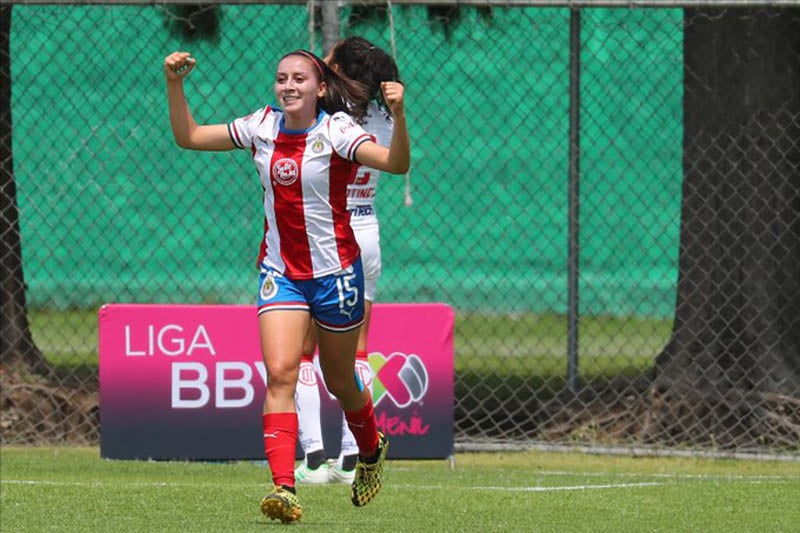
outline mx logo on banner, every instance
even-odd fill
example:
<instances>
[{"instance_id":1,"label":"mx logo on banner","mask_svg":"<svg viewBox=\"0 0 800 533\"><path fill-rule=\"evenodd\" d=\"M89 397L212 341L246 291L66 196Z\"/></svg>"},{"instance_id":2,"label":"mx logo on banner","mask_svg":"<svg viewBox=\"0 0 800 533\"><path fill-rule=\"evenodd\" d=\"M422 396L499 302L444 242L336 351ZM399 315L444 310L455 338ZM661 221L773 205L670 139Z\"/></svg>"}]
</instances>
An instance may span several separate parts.
<instances>
[{"instance_id":1,"label":"mx logo on banner","mask_svg":"<svg viewBox=\"0 0 800 533\"><path fill-rule=\"evenodd\" d=\"M393 352L387 357L378 352L369 353L368 360L374 373L373 390L373 405L378 406L384 397L389 397L395 405L402 408L421 400L428 388L428 374L424 364L418 355L412 354L407 355L400 352Z\"/></svg>"}]
</instances>

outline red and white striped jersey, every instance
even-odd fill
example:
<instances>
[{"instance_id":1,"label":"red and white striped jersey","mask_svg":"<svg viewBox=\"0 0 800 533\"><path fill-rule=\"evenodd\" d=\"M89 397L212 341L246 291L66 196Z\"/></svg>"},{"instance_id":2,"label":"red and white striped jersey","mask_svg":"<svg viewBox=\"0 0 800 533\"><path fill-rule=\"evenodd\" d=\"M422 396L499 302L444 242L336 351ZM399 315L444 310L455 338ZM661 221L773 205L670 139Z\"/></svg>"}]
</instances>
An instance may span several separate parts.
<instances>
[{"instance_id":1,"label":"red and white striped jersey","mask_svg":"<svg viewBox=\"0 0 800 533\"><path fill-rule=\"evenodd\" d=\"M235 146L251 151L264 191L266 263L291 279L312 279L335 273L351 265L359 255L359 248L350 225L350 216L347 210L347 187L355 178L359 165L354 159L355 150L364 142L374 139L346 113L329 114L321 112L315 125L307 130L295 131L285 129L282 111L267 106L250 115L238 118L227 125Z\"/></svg>"},{"instance_id":2,"label":"red and white striped jersey","mask_svg":"<svg viewBox=\"0 0 800 533\"><path fill-rule=\"evenodd\" d=\"M378 221L374 206L378 183L381 172L362 165L358 170L354 182L349 185L347 193L348 208L351 212L351 225L357 229L369 226L378 226ZM385 110L379 107L375 102L371 101L362 125L365 131L373 135L376 143L389 148L391 141L394 123L390 114Z\"/></svg>"}]
</instances>

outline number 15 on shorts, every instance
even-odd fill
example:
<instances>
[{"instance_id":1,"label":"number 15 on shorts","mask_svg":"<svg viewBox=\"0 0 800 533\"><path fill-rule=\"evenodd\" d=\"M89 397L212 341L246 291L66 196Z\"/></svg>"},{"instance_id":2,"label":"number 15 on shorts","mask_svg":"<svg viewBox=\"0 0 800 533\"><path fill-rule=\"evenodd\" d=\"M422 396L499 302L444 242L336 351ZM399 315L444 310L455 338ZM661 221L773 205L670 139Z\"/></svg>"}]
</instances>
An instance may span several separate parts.
<instances>
[{"instance_id":1,"label":"number 15 on shorts","mask_svg":"<svg viewBox=\"0 0 800 533\"><path fill-rule=\"evenodd\" d=\"M352 315L353 309L358 304L359 296L359 288L353 285L353 283L356 278L356 274L346 274L336 278L336 282L338 293L340 313L348 316Z\"/></svg>"}]
</instances>

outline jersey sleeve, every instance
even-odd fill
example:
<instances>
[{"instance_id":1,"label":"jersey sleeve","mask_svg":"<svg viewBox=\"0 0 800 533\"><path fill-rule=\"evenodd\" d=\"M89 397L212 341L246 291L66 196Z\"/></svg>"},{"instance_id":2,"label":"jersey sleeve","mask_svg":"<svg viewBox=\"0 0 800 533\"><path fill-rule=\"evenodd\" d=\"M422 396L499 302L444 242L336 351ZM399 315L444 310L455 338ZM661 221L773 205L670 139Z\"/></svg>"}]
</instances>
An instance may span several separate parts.
<instances>
[{"instance_id":1,"label":"jersey sleeve","mask_svg":"<svg viewBox=\"0 0 800 533\"><path fill-rule=\"evenodd\" d=\"M329 125L331 141L334 151L340 156L348 160L355 161L355 153L358 147L365 142L370 141L375 141L375 137L368 133L351 117L343 112L337 112L331 117Z\"/></svg>"},{"instance_id":2,"label":"jersey sleeve","mask_svg":"<svg viewBox=\"0 0 800 533\"><path fill-rule=\"evenodd\" d=\"M246 116L237 118L228 124L228 131L232 141L237 148L244 149L249 149L252 145L255 134L257 128L272 110L271 106L266 106Z\"/></svg>"}]
</instances>

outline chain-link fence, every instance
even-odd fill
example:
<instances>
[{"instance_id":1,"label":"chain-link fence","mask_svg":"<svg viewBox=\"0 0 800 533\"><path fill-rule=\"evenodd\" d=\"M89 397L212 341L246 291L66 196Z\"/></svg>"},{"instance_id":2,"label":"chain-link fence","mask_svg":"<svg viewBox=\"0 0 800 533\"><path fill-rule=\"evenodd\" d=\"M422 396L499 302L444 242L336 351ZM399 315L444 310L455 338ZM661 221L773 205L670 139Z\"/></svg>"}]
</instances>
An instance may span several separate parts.
<instances>
[{"instance_id":1,"label":"chain-link fence","mask_svg":"<svg viewBox=\"0 0 800 533\"><path fill-rule=\"evenodd\" d=\"M339 3L340 34L360 34L395 54L407 87L407 111L412 142L412 168L408 176L384 176L376 202L382 225L383 270L378 302L448 302L455 310L456 446L590 445L594 447L713 450L797 454L800 437L800 269L800 160L799 47L800 15L796 6L703 7L702 3L624 2L624 7L586 7L580 3L469 2L430 5L399 1ZM187 83L188 99L199 122L226 122L270 102L274 67L281 54L300 47L322 51L325 17L320 8L298 2L247 4L44 5L23 2L2 6L8 68L1 79L11 102L2 109L4 312L2 442L97 442L97 308L105 302L253 303L254 263L261 231L260 187L246 155L187 152L176 148L169 129L162 69L163 56L175 49L190 49L199 64ZM13 185L16 193L21 250L14 245ZM35 346L18 342L28 324ZM24 300L15 288L23 273ZM24 374L18 360L39 371ZM39 352L48 365L34 365Z\"/></svg>"}]
</instances>

